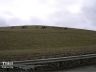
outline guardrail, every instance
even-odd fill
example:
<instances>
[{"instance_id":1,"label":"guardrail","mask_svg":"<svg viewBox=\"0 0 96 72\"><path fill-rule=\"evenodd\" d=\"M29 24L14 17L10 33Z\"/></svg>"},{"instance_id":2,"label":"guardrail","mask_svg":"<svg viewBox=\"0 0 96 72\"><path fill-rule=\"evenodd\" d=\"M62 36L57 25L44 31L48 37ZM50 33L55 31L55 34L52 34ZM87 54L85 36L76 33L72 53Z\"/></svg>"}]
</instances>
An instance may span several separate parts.
<instances>
[{"instance_id":1,"label":"guardrail","mask_svg":"<svg viewBox=\"0 0 96 72\"><path fill-rule=\"evenodd\" d=\"M3 68L9 68L18 67L22 67L23 68L27 66L27 68L30 67L28 68L32 67L31 68L35 66L37 66L41 64L42 65L43 64L56 62L65 61L74 60L85 59L96 58L96 54L88 54L86 55L73 56L63 57L54 58L40 59L32 60L18 61L13 61L9 62L11 61L5 62L0 62L0 66Z\"/></svg>"}]
</instances>

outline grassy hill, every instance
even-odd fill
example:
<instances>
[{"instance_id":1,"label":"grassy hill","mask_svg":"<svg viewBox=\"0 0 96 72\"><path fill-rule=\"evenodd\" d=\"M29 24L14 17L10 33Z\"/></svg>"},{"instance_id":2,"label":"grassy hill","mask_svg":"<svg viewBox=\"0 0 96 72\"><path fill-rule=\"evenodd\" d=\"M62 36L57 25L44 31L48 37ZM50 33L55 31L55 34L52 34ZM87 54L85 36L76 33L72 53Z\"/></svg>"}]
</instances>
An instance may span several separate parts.
<instances>
[{"instance_id":1,"label":"grassy hill","mask_svg":"<svg viewBox=\"0 0 96 72\"><path fill-rule=\"evenodd\" d=\"M79 29L65 28L46 26L17 26L19 27L15 27L1 28L0 31L0 61L5 60L24 60L41 58L56 57L62 56L77 55L83 54L96 53L96 32L94 31L83 30Z\"/></svg>"}]
</instances>

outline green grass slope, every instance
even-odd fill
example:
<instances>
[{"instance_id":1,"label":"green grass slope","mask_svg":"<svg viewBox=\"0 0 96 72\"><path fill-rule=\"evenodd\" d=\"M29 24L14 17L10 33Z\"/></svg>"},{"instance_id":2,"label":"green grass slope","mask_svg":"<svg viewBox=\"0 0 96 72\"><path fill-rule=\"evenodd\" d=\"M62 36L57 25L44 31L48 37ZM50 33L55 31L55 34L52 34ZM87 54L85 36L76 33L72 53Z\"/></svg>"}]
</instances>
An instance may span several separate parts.
<instances>
[{"instance_id":1,"label":"green grass slope","mask_svg":"<svg viewBox=\"0 0 96 72\"><path fill-rule=\"evenodd\" d=\"M33 25L32 27L28 26L30 27L13 28L13 27L10 29L1 29L0 32L0 61L7 60L24 60L41 58L56 57L62 56L77 55L83 54L96 53L96 32L94 31L90 31L77 29L73 29L69 28L71 29L56 27L46 27L38 26L34 27Z\"/></svg>"}]
</instances>

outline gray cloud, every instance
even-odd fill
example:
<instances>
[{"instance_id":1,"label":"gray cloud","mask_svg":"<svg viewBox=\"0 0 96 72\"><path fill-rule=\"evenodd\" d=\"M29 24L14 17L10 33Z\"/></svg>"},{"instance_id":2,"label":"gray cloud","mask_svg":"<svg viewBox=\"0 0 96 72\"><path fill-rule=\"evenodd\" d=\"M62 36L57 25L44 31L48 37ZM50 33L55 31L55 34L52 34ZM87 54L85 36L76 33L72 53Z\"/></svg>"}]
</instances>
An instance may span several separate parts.
<instances>
[{"instance_id":1,"label":"gray cloud","mask_svg":"<svg viewBox=\"0 0 96 72\"><path fill-rule=\"evenodd\" d=\"M60 6L59 4L60 9L59 7L59 11L55 12L55 14L51 15L50 20L55 24L53 25L62 26L72 27L75 28L73 27L78 28L89 29L93 30L91 29L96 30L96 25L95 27L96 23L95 25L96 21L96 0L85 0L83 4L82 2L82 9L81 7L82 12L79 14L74 14L67 12L66 11L64 7L65 6L61 4ZM71 5L73 1L73 4L75 0L72 0ZM81 0L76 0L79 1ZM62 0L64 1L66 0ZM69 1L71 0L67 0ZM70 5L70 2L69 3Z\"/></svg>"},{"instance_id":2,"label":"gray cloud","mask_svg":"<svg viewBox=\"0 0 96 72\"><path fill-rule=\"evenodd\" d=\"M8 23L7 21L8 25L12 26L16 26L17 24L17 26L21 25L25 25L29 23L28 22L19 18L13 17L15 18L10 18L12 19L8 20Z\"/></svg>"},{"instance_id":3,"label":"gray cloud","mask_svg":"<svg viewBox=\"0 0 96 72\"><path fill-rule=\"evenodd\" d=\"M85 15L89 22L91 22L91 24L96 25L96 0L87 0L84 7L83 8L84 15Z\"/></svg>"},{"instance_id":4,"label":"gray cloud","mask_svg":"<svg viewBox=\"0 0 96 72\"><path fill-rule=\"evenodd\" d=\"M1 18L0 19L0 25L1 27L8 26L5 19Z\"/></svg>"},{"instance_id":5,"label":"gray cloud","mask_svg":"<svg viewBox=\"0 0 96 72\"><path fill-rule=\"evenodd\" d=\"M48 16L46 15L47 13L44 13L44 16L42 12L47 12L47 11L40 11L41 13L39 13L39 11L38 10L43 10L43 8L40 9L39 6L36 7L37 8L36 11L38 11L38 12L35 13L35 12L33 12L35 10L34 7L31 7L31 3L30 2L34 2L35 0L31 1L31 0L28 0L28 2L27 2L27 0L24 0L24 2L25 4L21 4L24 5L25 8L22 8L23 6L22 7L20 3L22 3L23 0L20 0L20 3L18 3L19 2L19 0L15 0L12 3L11 0L10 0L10 2L8 2L8 6L7 3L5 3L6 0L2 1L0 0L0 11L4 13L0 13L0 14L2 17L0 18L0 26L6 26L8 23L9 25L24 25L24 24L27 24L28 25L28 24L40 24L41 25L42 24L42 25L52 25L52 26L55 25L55 26L66 26L66 27L75 27L75 28L91 29L91 30L96 30L96 24L95 23L96 23L96 20L95 19L96 19L96 0L46 0L46 1L45 0L36 0L37 1L39 2L38 5L39 3L43 3L39 5L42 5L42 6L40 6L40 7L44 7L45 10L47 10L46 8L51 7L51 8L48 9L49 12L50 12L50 10L52 10L52 12L50 14L48 14ZM80 13L74 13L74 11L77 9L77 10L80 9L78 8L78 5L80 5L81 10L80 10L81 12ZM70 12L70 10L68 11L68 8L71 9L72 12L72 8L69 8L69 5L71 7L73 6L73 13ZM30 3L30 5L27 7L27 4L26 7L25 7L25 4ZM5 10L1 9L2 8L2 6L4 7ZM20 4L21 7L19 8L19 10L18 10L18 8ZM51 1L56 3L50 3ZM6 10L9 8L9 11ZM12 4L15 3L15 5ZM15 5L18 5L18 6L15 6ZM77 7L77 8L74 8L74 7ZM28 10L25 10L25 9L28 9ZM19 10L21 10L19 13ZM15 3L15 1L17 2ZM36 6L36 4L34 4ZM42 4L44 4L43 6ZM14 6L12 7L12 5ZM52 5L53 7L51 7ZM22 11L21 9L23 9ZM30 10L29 12L28 10ZM32 14L32 12L34 13ZM25 18L26 20L24 20ZM3 5L2 5L3 2ZM47 2L49 2L47 3ZM32 11L32 10L34 10ZM16 11L18 11L16 12ZM14 12L12 13L12 12ZM36 14L36 13L38 13ZM40 14L42 14L40 15ZM26 15L24 16L24 15ZM32 16L32 15L34 15ZM31 17L29 18L29 17ZM49 1L50 1L50 2ZM27 3L26 2L27 2ZM19 4L19 5L18 4ZM45 6L45 7L44 7ZM47 7L46 7L47 6ZM15 9L16 8L16 9ZM20 9L21 8L21 9ZM33 9L32 9L33 8ZM39 8L39 9L38 8ZM52 8L52 9L51 9ZM2 10L3 10L3 11ZM3 11L4 11L4 12ZM28 13L27 12L28 12ZM34 14L35 14L35 15ZM40 18L41 17L41 18ZM45 19L44 19L45 18Z\"/></svg>"},{"instance_id":6,"label":"gray cloud","mask_svg":"<svg viewBox=\"0 0 96 72\"><path fill-rule=\"evenodd\" d=\"M30 23L33 24L38 24L36 25L41 24L42 24L42 20L34 17L31 17L30 19Z\"/></svg>"},{"instance_id":7,"label":"gray cloud","mask_svg":"<svg viewBox=\"0 0 96 72\"><path fill-rule=\"evenodd\" d=\"M58 4L58 9L57 12L56 12L50 16L50 21L52 21L54 24L56 24L57 26L68 26L68 27L76 27L76 26L80 26L80 25L86 24L86 21L82 14L80 13L80 14L70 13L70 12L66 11L66 7L71 4L74 4L74 1L76 1L76 0L72 0L71 1L69 0L67 1L67 3L66 3L66 0L61 0L62 2L61 2ZM77 1L80 1L80 0L77 0ZM63 3L65 3L65 5ZM65 5L67 5L65 6ZM82 26L81 27L82 27Z\"/></svg>"}]
</instances>

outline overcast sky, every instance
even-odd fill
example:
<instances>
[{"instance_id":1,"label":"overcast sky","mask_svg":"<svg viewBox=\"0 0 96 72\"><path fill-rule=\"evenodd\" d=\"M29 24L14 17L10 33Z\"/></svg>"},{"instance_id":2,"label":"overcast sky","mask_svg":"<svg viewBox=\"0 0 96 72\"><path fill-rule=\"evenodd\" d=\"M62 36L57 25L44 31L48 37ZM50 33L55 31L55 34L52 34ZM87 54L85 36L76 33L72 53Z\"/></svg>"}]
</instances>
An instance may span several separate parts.
<instances>
[{"instance_id":1,"label":"overcast sky","mask_svg":"<svg viewBox=\"0 0 96 72\"><path fill-rule=\"evenodd\" d=\"M95 22L96 24L95 18L96 20L96 0L0 0L0 26L23 25L43 25L60 26L78 28L88 29L95 30L96 30L96 26Z\"/></svg>"}]
</instances>

